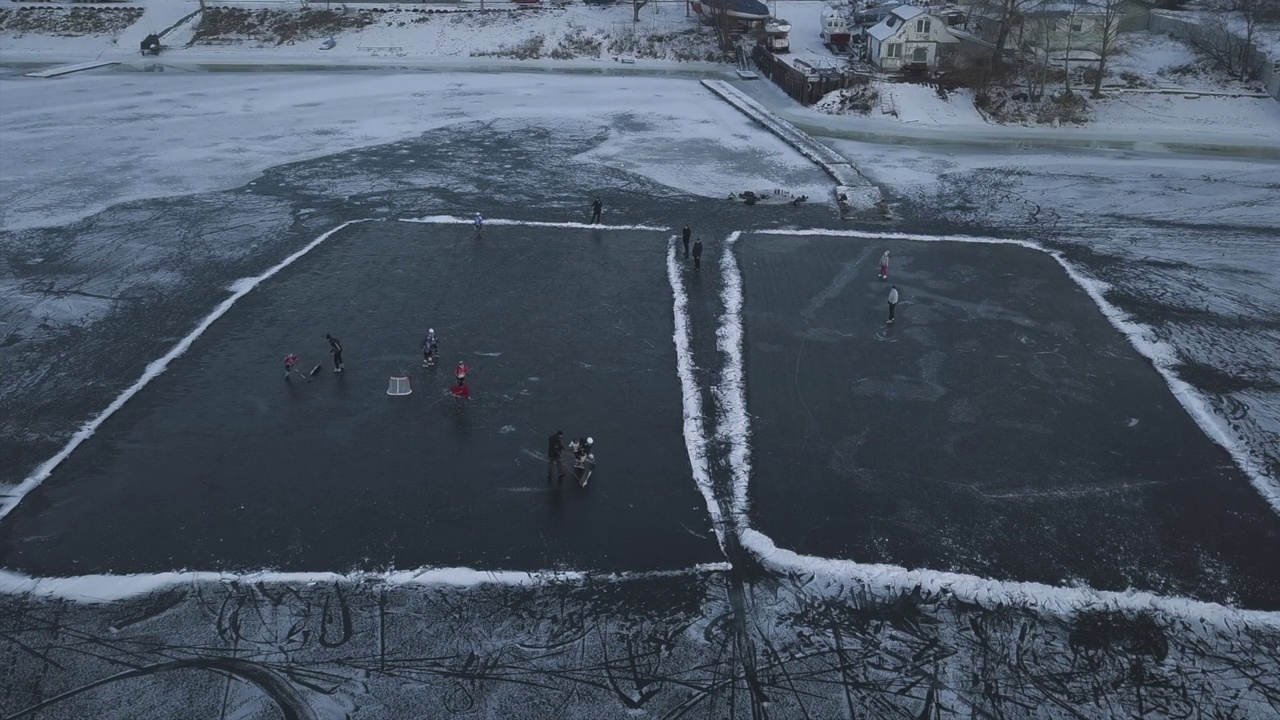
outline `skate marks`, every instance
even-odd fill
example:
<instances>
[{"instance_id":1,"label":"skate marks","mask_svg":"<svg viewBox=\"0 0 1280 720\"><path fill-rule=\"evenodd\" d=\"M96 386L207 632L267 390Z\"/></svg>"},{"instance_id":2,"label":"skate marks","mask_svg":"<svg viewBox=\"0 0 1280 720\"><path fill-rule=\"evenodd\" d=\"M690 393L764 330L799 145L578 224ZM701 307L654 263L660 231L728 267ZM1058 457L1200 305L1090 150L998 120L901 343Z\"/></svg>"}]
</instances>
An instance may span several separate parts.
<instances>
[{"instance_id":1,"label":"skate marks","mask_svg":"<svg viewBox=\"0 0 1280 720\"><path fill-rule=\"evenodd\" d=\"M84 424L58 453L35 469L24 481L0 498L0 520L8 515L28 493L38 486L82 443L94 434L105 421L155 378L165 372L171 362L185 353L195 341L216 321L228 312L235 303L262 283L310 252L337 233L351 225L378 220L374 219L359 219L345 222L326 232L258 276L244 278L233 283L228 287L232 294L219 304L187 335L162 356L148 365L139 379L124 391L98 415Z\"/></svg>"},{"instance_id":2,"label":"skate marks","mask_svg":"<svg viewBox=\"0 0 1280 720\"><path fill-rule=\"evenodd\" d=\"M557 222L502 219L491 219L485 218L484 225L530 227L611 230L669 231L671 229L666 227L637 224L609 225L599 223L595 224L579 222ZM399 222L429 224L456 225L470 225L474 223L474 218L444 215L437 215L414 218L400 218Z\"/></svg>"},{"instance_id":3,"label":"skate marks","mask_svg":"<svg viewBox=\"0 0 1280 720\"><path fill-rule=\"evenodd\" d=\"M1137 321L1106 298L1112 287L1076 267L1059 252L1027 240L963 235L928 235L908 233L890 233L816 228L812 229L768 229L753 231L758 234L772 235L844 237L862 240L897 240L1018 245L1047 254L1061 266L1069 278L1083 290L1099 309L1108 322L1127 338L1137 352L1149 361L1178 401L1209 438L1227 451L1258 492L1276 513L1280 515L1280 479L1269 475L1262 460L1251 451L1243 440L1216 411L1211 399L1179 377L1176 369L1180 361L1177 351L1170 343L1161 339L1154 329Z\"/></svg>"},{"instance_id":4,"label":"skate marks","mask_svg":"<svg viewBox=\"0 0 1280 720\"><path fill-rule=\"evenodd\" d=\"M690 318L688 308L688 294L684 282L677 245L677 235L668 238L667 273L673 296L674 341L677 360L677 373L680 379L683 408L683 433L695 483L706 502L707 508L720 548L725 549L725 522L711 482L708 458L708 444L704 423L702 396L696 378L699 371L694 362L691 346Z\"/></svg>"},{"instance_id":5,"label":"skate marks","mask_svg":"<svg viewBox=\"0 0 1280 720\"><path fill-rule=\"evenodd\" d=\"M683 573L517 585L485 584L470 588L385 586L357 581L294 586L264 583L208 583L105 604L66 603L46 598L0 595L1 639L13 657L0 713L13 718L270 717L378 720L407 717L600 718L739 718L932 717L1030 718L1201 717L1209 709L1221 717L1260 718L1274 714L1280 632L1238 623L1226 628L1166 622L1150 614L1089 610L1061 619L1018 608L985 609L921 587L880 603L854 585L823 586L819 578L797 574L781 577L775 590L748 593L748 607L734 606L731 579L723 572Z\"/></svg>"}]
</instances>

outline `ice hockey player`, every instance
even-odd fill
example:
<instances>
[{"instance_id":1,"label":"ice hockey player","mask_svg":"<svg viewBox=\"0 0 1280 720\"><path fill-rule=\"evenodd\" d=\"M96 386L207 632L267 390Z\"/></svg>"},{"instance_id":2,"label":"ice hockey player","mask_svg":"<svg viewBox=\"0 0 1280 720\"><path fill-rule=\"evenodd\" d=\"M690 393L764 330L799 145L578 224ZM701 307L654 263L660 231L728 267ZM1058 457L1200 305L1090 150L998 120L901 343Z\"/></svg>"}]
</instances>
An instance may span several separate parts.
<instances>
[{"instance_id":1,"label":"ice hockey player","mask_svg":"<svg viewBox=\"0 0 1280 720\"><path fill-rule=\"evenodd\" d=\"M569 449L573 452L575 460L574 467L577 469L584 469L587 459L590 455L593 445L593 439L589 437L585 437L572 440L569 445Z\"/></svg>"},{"instance_id":2,"label":"ice hockey player","mask_svg":"<svg viewBox=\"0 0 1280 720\"><path fill-rule=\"evenodd\" d=\"M433 327L428 332L422 343L423 363L423 367L432 367L435 363L435 359L438 354L438 345Z\"/></svg>"},{"instance_id":3,"label":"ice hockey player","mask_svg":"<svg viewBox=\"0 0 1280 720\"><path fill-rule=\"evenodd\" d=\"M463 361L459 361L455 369L455 376L459 384L462 384L465 380L468 374L468 369Z\"/></svg>"},{"instance_id":4,"label":"ice hockey player","mask_svg":"<svg viewBox=\"0 0 1280 720\"><path fill-rule=\"evenodd\" d=\"M330 335L326 334L326 338L329 344L334 366L333 372L338 373L344 372L344 365L342 355L343 350L340 341Z\"/></svg>"},{"instance_id":5,"label":"ice hockey player","mask_svg":"<svg viewBox=\"0 0 1280 720\"><path fill-rule=\"evenodd\" d=\"M300 371L296 370L296 365L299 361L298 355L290 354L284 359L284 376L287 381L289 379L291 374L295 372L301 375Z\"/></svg>"}]
</instances>

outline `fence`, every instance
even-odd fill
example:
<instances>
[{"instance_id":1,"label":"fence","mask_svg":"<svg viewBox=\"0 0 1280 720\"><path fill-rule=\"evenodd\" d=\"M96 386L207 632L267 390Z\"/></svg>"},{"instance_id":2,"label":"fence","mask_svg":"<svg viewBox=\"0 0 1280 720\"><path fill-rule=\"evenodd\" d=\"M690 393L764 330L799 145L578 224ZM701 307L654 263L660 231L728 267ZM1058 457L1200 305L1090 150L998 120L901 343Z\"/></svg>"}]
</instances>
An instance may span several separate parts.
<instances>
[{"instance_id":1,"label":"fence","mask_svg":"<svg viewBox=\"0 0 1280 720\"><path fill-rule=\"evenodd\" d=\"M758 69L792 98L804 105L810 105L815 103L828 93L853 86L867 84L869 79L841 72L833 68L815 68L813 72L805 72L787 63L771 53L762 46L758 45L753 50L752 57Z\"/></svg>"},{"instance_id":2,"label":"fence","mask_svg":"<svg viewBox=\"0 0 1280 720\"><path fill-rule=\"evenodd\" d=\"M1152 11L1146 30L1166 34L1179 39L1202 43L1210 43L1225 55L1229 54L1246 60L1248 68L1257 69L1258 75L1268 94L1280 101L1280 58L1271 58L1262 53L1252 44L1246 45L1242 39L1220 28L1206 26L1170 13Z\"/></svg>"}]
</instances>

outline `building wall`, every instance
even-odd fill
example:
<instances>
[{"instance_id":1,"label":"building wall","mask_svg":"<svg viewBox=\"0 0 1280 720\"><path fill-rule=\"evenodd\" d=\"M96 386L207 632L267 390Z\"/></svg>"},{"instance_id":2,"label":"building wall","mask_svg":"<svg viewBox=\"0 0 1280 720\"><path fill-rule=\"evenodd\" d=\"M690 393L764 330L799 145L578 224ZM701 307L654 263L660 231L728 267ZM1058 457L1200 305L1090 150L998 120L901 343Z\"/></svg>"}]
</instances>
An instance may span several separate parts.
<instances>
[{"instance_id":1,"label":"building wall","mask_svg":"<svg viewBox=\"0 0 1280 720\"><path fill-rule=\"evenodd\" d=\"M929 15L921 15L906 21L902 25L895 29L895 33L882 42L871 38L868 44L869 53L874 62L880 69L889 71L902 69L906 65L923 63L931 69L937 68L938 48L939 43L958 43L958 40L947 32L945 22L940 18ZM891 58L887 56L889 44L897 44L901 46L901 53L899 57ZM925 32L917 32L917 20L929 20L929 30ZM925 50L925 61L914 60L914 52L918 47Z\"/></svg>"}]
</instances>

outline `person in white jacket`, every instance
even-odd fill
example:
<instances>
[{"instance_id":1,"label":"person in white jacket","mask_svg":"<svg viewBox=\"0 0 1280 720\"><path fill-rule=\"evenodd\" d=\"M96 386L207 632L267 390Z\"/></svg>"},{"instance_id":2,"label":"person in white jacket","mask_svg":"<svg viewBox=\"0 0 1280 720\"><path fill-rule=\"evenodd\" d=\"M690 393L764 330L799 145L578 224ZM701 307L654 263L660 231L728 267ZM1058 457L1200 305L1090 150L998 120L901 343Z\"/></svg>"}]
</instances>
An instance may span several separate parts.
<instances>
[{"instance_id":1,"label":"person in white jacket","mask_svg":"<svg viewBox=\"0 0 1280 720\"><path fill-rule=\"evenodd\" d=\"M889 252L887 249L880 258L879 269L879 278L882 280L887 279L889 264Z\"/></svg>"},{"instance_id":2,"label":"person in white jacket","mask_svg":"<svg viewBox=\"0 0 1280 720\"><path fill-rule=\"evenodd\" d=\"M895 308L899 300L899 294L895 286L892 286L888 296L888 323L891 324L894 322Z\"/></svg>"}]
</instances>

